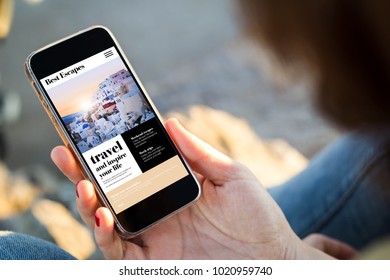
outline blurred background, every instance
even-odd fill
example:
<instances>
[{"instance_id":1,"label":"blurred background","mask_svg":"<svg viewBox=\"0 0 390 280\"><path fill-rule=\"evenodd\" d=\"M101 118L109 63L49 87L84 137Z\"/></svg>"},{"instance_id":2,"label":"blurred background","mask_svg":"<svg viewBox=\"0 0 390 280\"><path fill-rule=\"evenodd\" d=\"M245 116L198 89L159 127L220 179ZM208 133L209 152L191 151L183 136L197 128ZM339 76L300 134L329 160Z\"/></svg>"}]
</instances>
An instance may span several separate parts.
<instances>
[{"instance_id":1,"label":"blurred background","mask_svg":"<svg viewBox=\"0 0 390 280\"><path fill-rule=\"evenodd\" d=\"M233 157L249 165L266 186L277 184L288 178L303 168L310 157L338 136L338 132L317 115L312 105L305 84L290 86L274 82L282 80L263 63L267 58L263 52L244 38L235 2L231 0L117 0L111 1L89 0L80 1L72 0L0 0L0 17L4 18L5 10L12 14L9 32L0 42L0 126L2 141L3 178L7 178L0 188L0 196L3 201L3 210L0 206L0 229L11 229L34 234L55 242L80 258L100 258L86 232L84 243L88 248L83 251L74 250L85 231L80 224L74 204L74 188L56 169L50 159L50 150L61 141L31 88L23 72L23 64L29 53L49 43L94 24L106 25L114 33L162 116L179 116L189 129ZM51 214L63 215L60 224L47 216ZM62 240L65 231L69 233L68 239Z\"/></svg>"}]
</instances>

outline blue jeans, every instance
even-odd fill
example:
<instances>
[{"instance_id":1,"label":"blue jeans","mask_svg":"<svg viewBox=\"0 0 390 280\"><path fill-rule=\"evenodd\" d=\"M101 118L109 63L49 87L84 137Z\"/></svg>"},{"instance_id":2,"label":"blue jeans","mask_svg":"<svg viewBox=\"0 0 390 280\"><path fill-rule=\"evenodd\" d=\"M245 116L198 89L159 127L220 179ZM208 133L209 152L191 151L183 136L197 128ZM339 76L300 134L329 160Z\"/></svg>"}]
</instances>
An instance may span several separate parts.
<instances>
[{"instance_id":1,"label":"blue jeans","mask_svg":"<svg viewBox=\"0 0 390 280\"><path fill-rule=\"evenodd\" d=\"M302 238L311 233L321 233L346 242L358 249L365 247L369 243L390 233L390 127L378 127L374 128L365 128L347 135L326 148L312 160L305 170L284 184L268 190L282 209L294 231ZM30 236L16 234L0 235L0 259L72 259L74 258L55 245Z\"/></svg>"},{"instance_id":2,"label":"blue jeans","mask_svg":"<svg viewBox=\"0 0 390 280\"><path fill-rule=\"evenodd\" d=\"M345 136L326 148L315 157L311 161L305 170L284 184L270 189L270 193L282 209L291 226L298 236L302 238L312 233L321 233L345 242L358 249L362 249L370 243L390 233L390 127L381 126L373 128L363 128Z\"/></svg>"},{"instance_id":3,"label":"blue jeans","mask_svg":"<svg viewBox=\"0 0 390 280\"><path fill-rule=\"evenodd\" d=\"M3 260L71 260L75 258L54 244L31 236L17 233L7 232L0 232L0 259Z\"/></svg>"}]
</instances>

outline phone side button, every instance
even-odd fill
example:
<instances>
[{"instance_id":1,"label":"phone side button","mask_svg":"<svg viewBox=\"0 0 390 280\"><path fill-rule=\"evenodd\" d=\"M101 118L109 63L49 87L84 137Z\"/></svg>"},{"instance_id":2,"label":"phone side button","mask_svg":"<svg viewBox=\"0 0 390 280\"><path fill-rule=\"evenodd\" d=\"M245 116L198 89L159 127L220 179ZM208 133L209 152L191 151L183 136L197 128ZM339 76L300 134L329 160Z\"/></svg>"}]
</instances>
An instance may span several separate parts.
<instances>
[{"instance_id":1,"label":"phone side button","mask_svg":"<svg viewBox=\"0 0 390 280\"><path fill-rule=\"evenodd\" d=\"M39 91L35 82L32 82L32 84L33 88L41 102L43 102L43 98L40 93L40 91Z\"/></svg>"},{"instance_id":2,"label":"phone side button","mask_svg":"<svg viewBox=\"0 0 390 280\"><path fill-rule=\"evenodd\" d=\"M47 103L43 101L43 103L42 101L43 105L47 111L48 112L50 112L50 110L47 104L45 104ZM51 116L50 117L52 120L55 119Z\"/></svg>"},{"instance_id":3,"label":"phone side button","mask_svg":"<svg viewBox=\"0 0 390 280\"><path fill-rule=\"evenodd\" d=\"M50 116L50 118L53 124L56 125L57 125L57 123L56 119L52 116Z\"/></svg>"}]
</instances>

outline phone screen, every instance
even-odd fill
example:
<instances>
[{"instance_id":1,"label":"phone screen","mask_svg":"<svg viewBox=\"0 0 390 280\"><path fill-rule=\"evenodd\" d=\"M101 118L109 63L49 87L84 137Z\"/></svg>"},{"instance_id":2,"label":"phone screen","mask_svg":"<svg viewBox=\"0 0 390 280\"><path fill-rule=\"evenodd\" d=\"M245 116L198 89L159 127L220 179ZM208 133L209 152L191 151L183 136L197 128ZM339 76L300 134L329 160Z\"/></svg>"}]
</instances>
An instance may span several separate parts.
<instances>
[{"instance_id":1,"label":"phone screen","mask_svg":"<svg viewBox=\"0 0 390 280\"><path fill-rule=\"evenodd\" d=\"M56 71L51 73L48 67L37 79L40 85L45 91L46 97L59 120L82 159L114 212L126 223L131 231L135 231L149 224L189 202L199 195L198 186L184 190L193 178L163 127L137 79L127 65L117 47L114 44L63 68L53 67ZM135 225L130 223L128 217L135 221ZM158 211L152 215L144 212Z\"/></svg>"}]
</instances>

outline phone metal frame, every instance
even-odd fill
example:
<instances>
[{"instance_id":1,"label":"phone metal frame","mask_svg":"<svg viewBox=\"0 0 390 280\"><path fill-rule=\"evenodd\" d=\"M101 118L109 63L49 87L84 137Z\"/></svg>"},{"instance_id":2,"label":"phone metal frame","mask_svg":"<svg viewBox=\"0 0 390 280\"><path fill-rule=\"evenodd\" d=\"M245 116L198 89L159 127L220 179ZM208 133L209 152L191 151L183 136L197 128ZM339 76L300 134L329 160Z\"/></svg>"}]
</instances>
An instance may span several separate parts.
<instances>
[{"instance_id":1,"label":"phone metal frame","mask_svg":"<svg viewBox=\"0 0 390 280\"><path fill-rule=\"evenodd\" d=\"M24 64L25 73L33 89L62 140L75 157L77 164L78 164L83 175L87 180L91 181L98 195L99 202L109 209L114 217L115 225L118 233L122 239L128 240L133 238L155 225L171 217L199 199L201 195L201 188L193 172L175 144L174 141L171 141L175 148L181 160L198 187L198 193L197 197L185 205L177 209L161 219L136 232L130 232L124 229L111 206L103 191L99 186L98 182L95 180L94 175L90 173L89 167L74 144L62 122L45 93L46 91L41 86L31 67L31 60L34 55L60 43L84 33L96 28L102 28L110 35L124 63L131 70L131 74L137 82L143 94L154 111L155 115L164 127L163 119L140 80L124 53L124 52L119 43L113 34L107 27L100 25L93 25L93 26L79 31L47 45L31 53L27 58Z\"/></svg>"}]
</instances>

